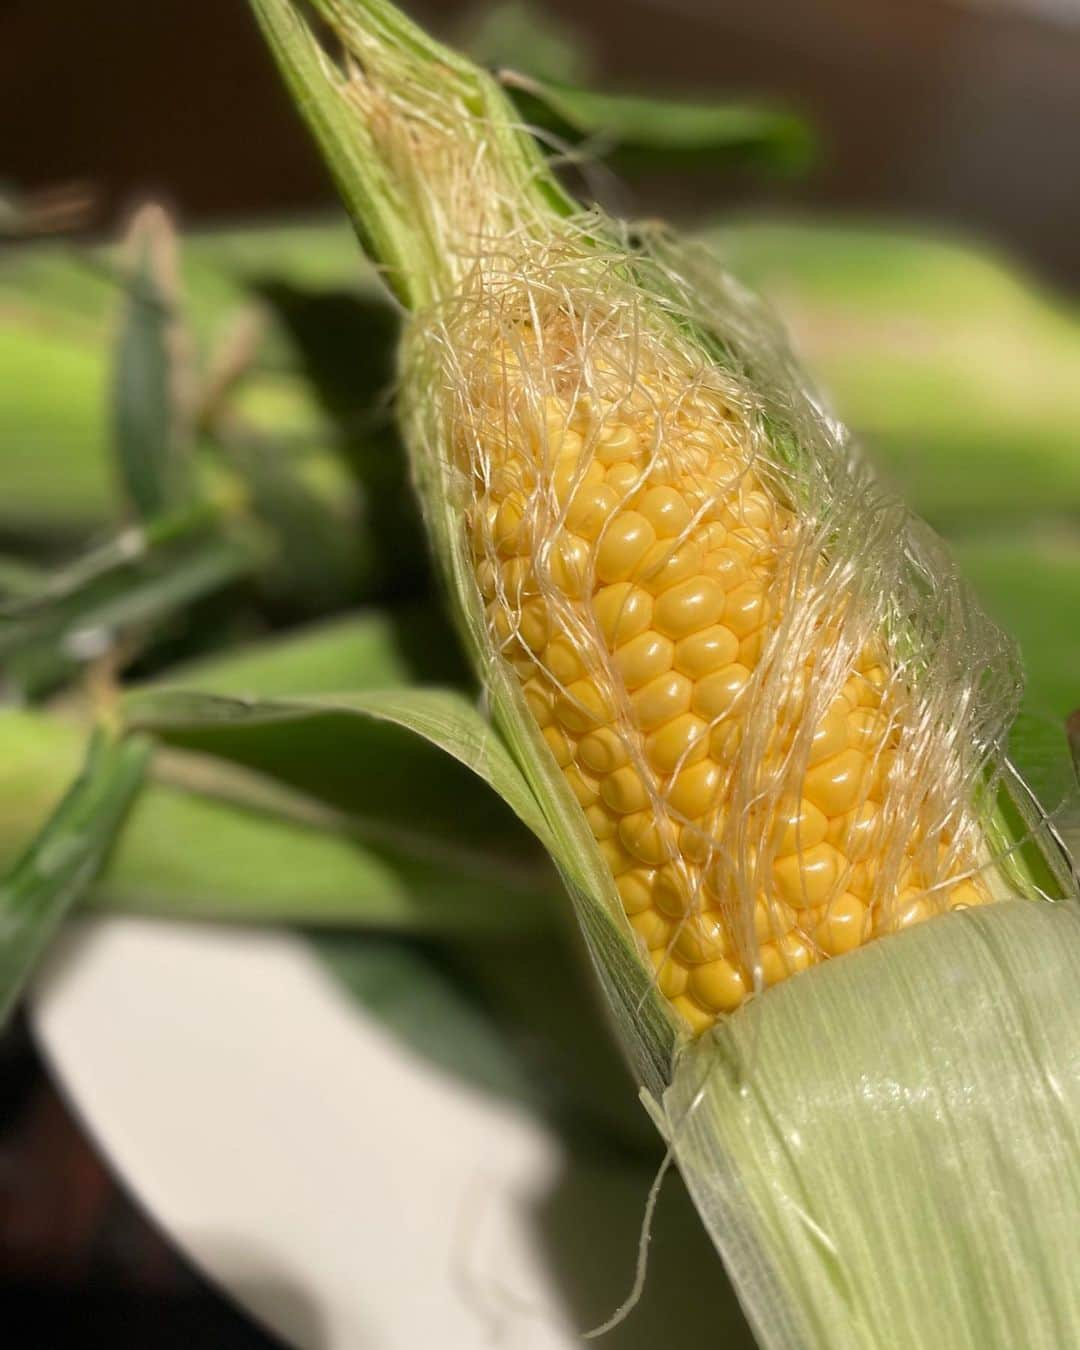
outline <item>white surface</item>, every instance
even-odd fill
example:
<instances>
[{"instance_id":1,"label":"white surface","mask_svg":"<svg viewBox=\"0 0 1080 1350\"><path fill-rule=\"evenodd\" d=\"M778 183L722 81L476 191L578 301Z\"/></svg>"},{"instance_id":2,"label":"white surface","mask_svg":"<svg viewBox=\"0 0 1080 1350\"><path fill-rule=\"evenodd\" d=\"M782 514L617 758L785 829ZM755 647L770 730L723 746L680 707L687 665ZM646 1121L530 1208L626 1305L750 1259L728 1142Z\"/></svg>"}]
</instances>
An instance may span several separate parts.
<instances>
[{"instance_id":1,"label":"white surface","mask_svg":"<svg viewBox=\"0 0 1080 1350\"><path fill-rule=\"evenodd\" d=\"M348 1003L301 941L286 935L185 928L130 918L87 922L63 940L33 993L32 1018L37 1036L74 1105L128 1186L189 1257L252 1313L304 1350L468 1350L489 1345L545 1350L582 1345L565 1320L529 1218L564 1166L559 1146L535 1121L448 1078L406 1053Z\"/></svg>"}]
</instances>

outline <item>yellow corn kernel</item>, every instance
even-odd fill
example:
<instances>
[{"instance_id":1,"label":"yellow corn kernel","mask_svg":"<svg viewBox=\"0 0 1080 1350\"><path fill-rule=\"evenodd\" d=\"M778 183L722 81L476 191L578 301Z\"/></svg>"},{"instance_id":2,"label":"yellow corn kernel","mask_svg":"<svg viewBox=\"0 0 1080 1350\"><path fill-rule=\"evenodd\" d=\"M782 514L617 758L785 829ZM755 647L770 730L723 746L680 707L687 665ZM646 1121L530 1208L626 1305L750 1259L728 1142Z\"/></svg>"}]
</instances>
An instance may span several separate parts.
<instances>
[{"instance_id":1,"label":"yellow corn kernel","mask_svg":"<svg viewBox=\"0 0 1080 1350\"><path fill-rule=\"evenodd\" d=\"M612 876L617 879L637 865L637 860L626 851L617 837L614 837L597 842L599 851Z\"/></svg>"},{"instance_id":2,"label":"yellow corn kernel","mask_svg":"<svg viewBox=\"0 0 1080 1350\"><path fill-rule=\"evenodd\" d=\"M703 867L708 863L719 846L724 827L724 813L714 808L703 817L683 823L680 830L680 850L685 861Z\"/></svg>"},{"instance_id":3,"label":"yellow corn kernel","mask_svg":"<svg viewBox=\"0 0 1080 1350\"><path fill-rule=\"evenodd\" d=\"M768 987L792 975L805 970L814 962L811 948L797 931L791 931L773 940L761 944L759 957L762 981Z\"/></svg>"},{"instance_id":4,"label":"yellow corn kernel","mask_svg":"<svg viewBox=\"0 0 1080 1350\"><path fill-rule=\"evenodd\" d=\"M733 762L738 753L742 738L742 726L736 718L732 717L722 721L711 730L709 742L709 752L713 758L722 764Z\"/></svg>"},{"instance_id":5,"label":"yellow corn kernel","mask_svg":"<svg viewBox=\"0 0 1080 1350\"><path fill-rule=\"evenodd\" d=\"M495 545L501 555L508 557L515 554L523 554L528 552L530 545L530 535L525 520L527 507L524 496L518 491L508 493L499 507L495 518L493 533Z\"/></svg>"},{"instance_id":6,"label":"yellow corn kernel","mask_svg":"<svg viewBox=\"0 0 1080 1350\"><path fill-rule=\"evenodd\" d=\"M586 675L586 668L578 645L565 635L557 635L548 642L540 655L545 670L562 686L567 686Z\"/></svg>"},{"instance_id":7,"label":"yellow corn kernel","mask_svg":"<svg viewBox=\"0 0 1080 1350\"><path fill-rule=\"evenodd\" d=\"M671 670L674 658L674 644L665 636L652 630L647 630L618 648L614 655L614 665L628 691L637 690Z\"/></svg>"},{"instance_id":8,"label":"yellow corn kernel","mask_svg":"<svg viewBox=\"0 0 1080 1350\"><path fill-rule=\"evenodd\" d=\"M816 922L812 929L813 942L827 955L835 957L855 949L865 940L867 929L867 907L864 901L849 892L844 892L828 904L815 912Z\"/></svg>"},{"instance_id":9,"label":"yellow corn kernel","mask_svg":"<svg viewBox=\"0 0 1080 1350\"><path fill-rule=\"evenodd\" d=\"M649 951L658 950L663 951L667 949L675 926L655 910L649 909L630 917L630 925L642 940Z\"/></svg>"},{"instance_id":10,"label":"yellow corn kernel","mask_svg":"<svg viewBox=\"0 0 1080 1350\"><path fill-rule=\"evenodd\" d=\"M734 663L738 650L738 642L731 630L721 625L712 625L681 639L676 645L674 651L674 667L694 681Z\"/></svg>"},{"instance_id":11,"label":"yellow corn kernel","mask_svg":"<svg viewBox=\"0 0 1080 1350\"><path fill-rule=\"evenodd\" d=\"M557 763L560 768L565 768L571 763L573 752L571 744L564 731L556 725L550 725L543 728L543 736Z\"/></svg>"},{"instance_id":12,"label":"yellow corn kernel","mask_svg":"<svg viewBox=\"0 0 1080 1350\"><path fill-rule=\"evenodd\" d=\"M523 687L524 696L531 712L538 726L542 729L547 728L552 722L552 698L549 689L538 679L531 679Z\"/></svg>"},{"instance_id":13,"label":"yellow corn kernel","mask_svg":"<svg viewBox=\"0 0 1080 1350\"><path fill-rule=\"evenodd\" d=\"M789 905L775 897L767 898L760 895L755 902L754 913L755 938L761 943L781 937L795 926L796 913Z\"/></svg>"},{"instance_id":14,"label":"yellow corn kernel","mask_svg":"<svg viewBox=\"0 0 1080 1350\"><path fill-rule=\"evenodd\" d=\"M728 955L730 951L730 941L726 926L721 916L711 910L687 914L675 925L674 949L683 961L691 965L707 963Z\"/></svg>"},{"instance_id":15,"label":"yellow corn kernel","mask_svg":"<svg viewBox=\"0 0 1080 1350\"><path fill-rule=\"evenodd\" d=\"M604 777L600 784L600 794L604 801L612 810L622 814L628 814L645 810L650 803L648 791L637 769L629 764Z\"/></svg>"},{"instance_id":16,"label":"yellow corn kernel","mask_svg":"<svg viewBox=\"0 0 1080 1350\"><path fill-rule=\"evenodd\" d=\"M583 736L578 745L578 755L582 763L592 772L598 775L604 775L612 772L628 762L629 752L625 742L619 734L609 726L603 726Z\"/></svg>"},{"instance_id":17,"label":"yellow corn kernel","mask_svg":"<svg viewBox=\"0 0 1080 1350\"><path fill-rule=\"evenodd\" d=\"M587 591L590 568L590 553L588 544L576 535L567 533L557 539L550 553L548 566L551 582L565 596L575 599L582 597Z\"/></svg>"},{"instance_id":18,"label":"yellow corn kernel","mask_svg":"<svg viewBox=\"0 0 1080 1350\"><path fill-rule=\"evenodd\" d=\"M596 725L609 723L612 719L613 711L609 697L598 685L594 678L586 677L572 682L555 701L555 715L563 726L573 733L580 735L593 729Z\"/></svg>"},{"instance_id":19,"label":"yellow corn kernel","mask_svg":"<svg viewBox=\"0 0 1080 1350\"><path fill-rule=\"evenodd\" d=\"M619 461L610 465L607 469L604 480L620 494L620 504L624 506L628 505L627 497L632 494L639 488L641 481L641 471L634 463L627 461Z\"/></svg>"},{"instance_id":20,"label":"yellow corn kernel","mask_svg":"<svg viewBox=\"0 0 1080 1350\"><path fill-rule=\"evenodd\" d=\"M768 616L768 604L764 589L755 580L749 579L734 587L727 593L724 620L725 624L740 640L759 629Z\"/></svg>"},{"instance_id":21,"label":"yellow corn kernel","mask_svg":"<svg viewBox=\"0 0 1080 1350\"><path fill-rule=\"evenodd\" d=\"M650 953L650 957L656 976L657 987L667 999L672 1000L684 994L688 983L688 971L674 956L669 955L663 950L657 950Z\"/></svg>"},{"instance_id":22,"label":"yellow corn kernel","mask_svg":"<svg viewBox=\"0 0 1080 1350\"><path fill-rule=\"evenodd\" d=\"M593 836L598 840L610 839L615 835L617 828L617 818L601 803L597 802L585 809L586 818Z\"/></svg>"},{"instance_id":23,"label":"yellow corn kernel","mask_svg":"<svg viewBox=\"0 0 1080 1350\"><path fill-rule=\"evenodd\" d=\"M609 584L628 580L632 575L656 541L655 531L649 521L637 511L627 510L619 513L610 520L597 547L596 554L596 575L603 582Z\"/></svg>"},{"instance_id":24,"label":"yellow corn kernel","mask_svg":"<svg viewBox=\"0 0 1080 1350\"><path fill-rule=\"evenodd\" d=\"M571 765L564 772L564 777L581 806L586 809L598 801L599 795L598 787L595 779L588 775L581 772L575 765Z\"/></svg>"},{"instance_id":25,"label":"yellow corn kernel","mask_svg":"<svg viewBox=\"0 0 1080 1350\"><path fill-rule=\"evenodd\" d=\"M848 747L848 731L844 714L849 705L837 699L823 719L815 728L811 739L808 757L808 765L813 766L839 753Z\"/></svg>"},{"instance_id":26,"label":"yellow corn kernel","mask_svg":"<svg viewBox=\"0 0 1080 1350\"><path fill-rule=\"evenodd\" d=\"M725 592L729 592L747 578L748 570L745 558L739 552L724 546L711 548L706 552L703 565L707 573L720 583ZM723 536L726 541L726 531ZM723 528L715 526L710 528Z\"/></svg>"},{"instance_id":27,"label":"yellow corn kernel","mask_svg":"<svg viewBox=\"0 0 1080 1350\"><path fill-rule=\"evenodd\" d=\"M597 440L596 458L601 464L610 465L631 459L638 453L640 444L638 435L632 427L624 423L618 423L604 428Z\"/></svg>"},{"instance_id":28,"label":"yellow corn kernel","mask_svg":"<svg viewBox=\"0 0 1080 1350\"><path fill-rule=\"evenodd\" d=\"M521 607L518 625L518 635L523 644L532 652L539 652L544 648L549 632L549 624L546 606L539 598L525 600Z\"/></svg>"},{"instance_id":29,"label":"yellow corn kernel","mask_svg":"<svg viewBox=\"0 0 1080 1350\"><path fill-rule=\"evenodd\" d=\"M631 702L636 725L643 731L651 731L665 724L688 710L694 687L686 677L674 671L669 671L648 682L633 694Z\"/></svg>"},{"instance_id":30,"label":"yellow corn kernel","mask_svg":"<svg viewBox=\"0 0 1080 1350\"><path fill-rule=\"evenodd\" d=\"M849 746L871 756L885 744L889 729L887 721L877 708L861 707L851 711L847 718L847 738Z\"/></svg>"},{"instance_id":31,"label":"yellow corn kernel","mask_svg":"<svg viewBox=\"0 0 1080 1350\"><path fill-rule=\"evenodd\" d=\"M828 821L826 840L839 848L853 861L863 858L879 844L881 830L881 808L874 800L867 800L852 811L834 817Z\"/></svg>"},{"instance_id":32,"label":"yellow corn kernel","mask_svg":"<svg viewBox=\"0 0 1080 1350\"><path fill-rule=\"evenodd\" d=\"M700 576L703 566L704 553L699 543L692 540L677 543L671 540L658 540L644 555L634 570L634 574L639 583L655 595L660 595L680 582Z\"/></svg>"},{"instance_id":33,"label":"yellow corn kernel","mask_svg":"<svg viewBox=\"0 0 1080 1350\"><path fill-rule=\"evenodd\" d=\"M738 1006L745 994L740 992L739 997L727 1006L711 1005L707 1008L702 1006L692 997L680 996L671 1000L673 1007L688 1024L693 1035L698 1036L707 1031L715 1021L717 1012L729 1011Z\"/></svg>"},{"instance_id":34,"label":"yellow corn kernel","mask_svg":"<svg viewBox=\"0 0 1080 1350\"><path fill-rule=\"evenodd\" d=\"M775 860L773 864L773 874L782 899L797 909L816 907L831 899L843 865L843 857L832 845L822 843L813 847Z\"/></svg>"},{"instance_id":35,"label":"yellow corn kernel","mask_svg":"<svg viewBox=\"0 0 1080 1350\"><path fill-rule=\"evenodd\" d=\"M584 467L579 463L577 454L561 457L556 465L551 478L551 486L556 506L561 509L567 505L576 492L588 485L603 482L605 477L603 467L593 462Z\"/></svg>"},{"instance_id":36,"label":"yellow corn kernel","mask_svg":"<svg viewBox=\"0 0 1080 1350\"><path fill-rule=\"evenodd\" d=\"M659 910L670 918L681 919L695 906L696 899L694 879L690 869L681 862L665 863L655 870L653 883L652 902Z\"/></svg>"},{"instance_id":37,"label":"yellow corn kernel","mask_svg":"<svg viewBox=\"0 0 1080 1350\"><path fill-rule=\"evenodd\" d=\"M654 603L653 597L647 591L627 581L602 587L596 594L593 603L593 612L609 647L615 648L650 630Z\"/></svg>"},{"instance_id":38,"label":"yellow corn kernel","mask_svg":"<svg viewBox=\"0 0 1080 1350\"><path fill-rule=\"evenodd\" d=\"M623 873L615 882L625 913L631 917L653 907L653 889L655 874L653 870L637 866Z\"/></svg>"},{"instance_id":39,"label":"yellow corn kernel","mask_svg":"<svg viewBox=\"0 0 1080 1350\"><path fill-rule=\"evenodd\" d=\"M691 509L684 495L671 487L659 486L648 489L642 496L638 508L654 528L658 538L664 539L682 535L689 525L692 517Z\"/></svg>"},{"instance_id":40,"label":"yellow corn kernel","mask_svg":"<svg viewBox=\"0 0 1080 1350\"><path fill-rule=\"evenodd\" d=\"M743 1002L748 992L748 982L738 967L726 959L722 958L695 967L690 971L688 986L694 1001L714 1014L733 1011ZM677 1002L676 1006L682 1011L681 1005ZM711 1016L706 1025L713 1021Z\"/></svg>"},{"instance_id":41,"label":"yellow corn kernel","mask_svg":"<svg viewBox=\"0 0 1080 1350\"><path fill-rule=\"evenodd\" d=\"M952 910L973 907L987 903L989 896L971 880L966 880L949 889L947 900L948 908Z\"/></svg>"},{"instance_id":42,"label":"yellow corn kernel","mask_svg":"<svg viewBox=\"0 0 1080 1350\"><path fill-rule=\"evenodd\" d=\"M934 912L932 901L926 893L916 888L906 888L899 891L894 906L882 909L874 918L874 931L876 936L888 932L897 932L924 921L932 916Z\"/></svg>"},{"instance_id":43,"label":"yellow corn kernel","mask_svg":"<svg viewBox=\"0 0 1080 1350\"><path fill-rule=\"evenodd\" d=\"M653 622L659 631L675 641L689 637L715 625L724 612L726 595L719 582L712 578L699 574L678 583L663 591L656 600Z\"/></svg>"},{"instance_id":44,"label":"yellow corn kernel","mask_svg":"<svg viewBox=\"0 0 1080 1350\"><path fill-rule=\"evenodd\" d=\"M783 801L777 811L773 826L773 837L777 854L782 856L801 850L805 851L825 841L829 823L822 811L806 798Z\"/></svg>"},{"instance_id":45,"label":"yellow corn kernel","mask_svg":"<svg viewBox=\"0 0 1080 1350\"><path fill-rule=\"evenodd\" d=\"M853 749L848 749L816 765L806 773L803 788L804 795L830 817L843 814L854 809L864 795L867 784L869 766L865 754Z\"/></svg>"},{"instance_id":46,"label":"yellow corn kernel","mask_svg":"<svg viewBox=\"0 0 1080 1350\"><path fill-rule=\"evenodd\" d=\"M653 770L662 776L684 769L706 756L708 749L708 724L692 713L684 713L672 719L648 736L645 744L646 756Z\"/></svg>"},{"instance_id":47,"label":"yellow corn kernel","mask_svg":"<svg viewBox=\"0 0 1080 1350\"><path fill-rule=\"evenodd\" d=\"M718 799L723 782L723 776L719 766L711 758L706 758L676 774L667 792L668 807L675 814L691 820L703 817L712 810Z\"/></svg>"},{"instance_id":48,"label":"yellow corn kernel","mask_svg":"<svg viewBox=\"0 0 1080 1350\"><path fill-rule=\"evenodd\" d=\"M694 687L692 700L695 713L710 721L723 718L733 707L750 680L752 674L745 666L736 662L699 679Z\"/></svg>"},{"instance_id":49,"label":"yellow corn kernel","mask_svg":"<svg viewBox=\"0 0 1080 1350\"><path fill-rule=\"evenodd\" d=\"M657 817L650 808L621 816L618 828L620 842L631 855L648 865L658 866L676 855L676 842L672 828Z\"/></svg>"},{"instance_id":50,"label":"yellow corn kernel","mask_svg":"<svg viewBox=\"0 0 1080 1350\"><path fill-rule=\"evenodd\" d=\"M614 515L620 506L619 494L610 486L605 483L587 483L575 492L566 514L566 524L575 534L588 541L597 540L610 517Z\"/></svg>"}]
</instances>

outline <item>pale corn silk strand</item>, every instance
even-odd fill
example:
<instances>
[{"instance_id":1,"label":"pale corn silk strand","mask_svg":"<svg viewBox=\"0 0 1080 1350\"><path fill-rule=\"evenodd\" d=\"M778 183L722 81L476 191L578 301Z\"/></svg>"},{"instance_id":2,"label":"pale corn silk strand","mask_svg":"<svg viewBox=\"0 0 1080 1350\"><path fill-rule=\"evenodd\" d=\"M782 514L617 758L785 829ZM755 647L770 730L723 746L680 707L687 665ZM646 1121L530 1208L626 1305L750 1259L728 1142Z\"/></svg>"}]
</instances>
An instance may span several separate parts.
<instances>
[{"instance_id":1,"label":"pale corn silk strand","mask_svg":"<svg viewBox=\"0 0 1080 1350\"><path fill-rule=\"evenodd\" d=\"M547 744L585 810L661 989L696 1031L751 992L863 941L958 906L984 902L998 889L978 809L994 795L1020 687L1013 649L975 604L935 537L884 490L799 377L770 319L712 261L652 233L631 247L610 222L590 213L538 241L527 224L464 249L458 288L413 321L404 381L461 511L495 649L516 671ZM628 580L620 580L617 532L654 505L671 511L676 531L645 530L645 550ZM681 626L680 596L702 607L724 664L694 682L679 671L709 665L708 638ZM656 714L628 671L635 640L657 652ZM803 797L823 756L817 800L836 799L836 821ZM641 624L634 605L673 616ZM847 739L829 744L842 717Z\"/></svg>"}]
</instances>

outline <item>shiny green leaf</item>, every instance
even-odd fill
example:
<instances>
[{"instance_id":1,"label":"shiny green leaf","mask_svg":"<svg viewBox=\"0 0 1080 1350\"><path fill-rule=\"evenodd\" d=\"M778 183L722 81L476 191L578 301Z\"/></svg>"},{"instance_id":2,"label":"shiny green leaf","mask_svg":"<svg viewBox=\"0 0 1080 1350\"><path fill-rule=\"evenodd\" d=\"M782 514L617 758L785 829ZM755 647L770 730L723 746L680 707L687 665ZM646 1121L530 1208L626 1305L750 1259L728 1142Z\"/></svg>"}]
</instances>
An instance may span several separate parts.
<instances>
[{"instance_id":1,"label":"shiny green leaf","mask_svg":"<svg viewBox=\"0 0 1080 1350\"><path fill-rule=\"evenodd\" d=\"M458 850L485 850L506 819L498 799L543 843L550 843L550 830L532 792L500 737L473 704L456 691L407 687L278 700L228 698L176 689L147 690L131 694L125 703L128 725L167 737L170 743L227 758L346 811L378 832L422 848L425 835L449 849L448 862ZM520 856L527 836L515 830L503 848L509 857Z\"/></svg>"},{"instance_id":2,"label":"shiny green leaf","mask_svg":"<svg viewBox=\"0 0 1080 1350\"><path fill-rule=\"evenodd\" d=\"M0 658L7 664L9 679L34 687L35 680L27 672L64 668L103 654L121 633L128 633L160 619L251 572L259 559L257 541L246 533L223 531L212 512L197 512L161 518L144 527L134 527L77 560L48 574L37 587L0 604Z\"/></svg>"},{"instance_id":3,"label":"shiny green leaf","mask_svg":"<svg viewBox=\"0 0 1080 1350\"><path fill-rule=\"evenodd\" d=\"M444 858L406 847L303 795L274 789L264 780L204 757L159 753L106 866L84 899L87 905L108 910L226 922L299 924L309 927L343 926L415 934L530 931L548 925L555 883L540 861L534 869L506 867L497 857L458 854L451 868ZM42 714L0 711L0 869L11 865L58 802L77 767L83 735L79 727Z\"/></svg>"},{"instance_id":4,"label":"shiny green leaf","mask_svg":"<svg viewBox=\"0 0 1080 1350\"><path fill-rule=\"evenodd\" d=\"M175 240L169 219L157 208L147 208L137 216L131 231L130 246L136 256L126 284L114 360L111 407L112 438L127 499L137 515L146 521L183 507L191 492L188 448L179 438L177 343L175 333L179 325L171 271L175 269Z\"/></svg>"},{"instance_id":5,"label":"shiny green leaf","mask_svg":"<svg viewBox=\"0 0 1080 1350\"><path fill-rule=\"evenodd\" d=\"M142 780L149 751L147 744L139 739L118 740L106 731L98 731L91 740L84 768L45 825L0 884L0 1024L7 1017L21 989L66 912L85 894L105 861Z\"/></svg>"},{"instance_id":6,"label":"shiny green leaf","mask_svg":"<svg viewBox=\"0 0 1080 1350\"><path fill-rule=\"evenodd\" d=\"M696 162L737 164L789 172L804 171L813 155L813 141L807 124L790 113L763 103L740 103L653 97L642 95L599 93L509 70L499 75L527 122L566 140L584 141L588 148L616 153L622 163L647 161L650 167L678 170Z\"/></svg>"}]
</instances>

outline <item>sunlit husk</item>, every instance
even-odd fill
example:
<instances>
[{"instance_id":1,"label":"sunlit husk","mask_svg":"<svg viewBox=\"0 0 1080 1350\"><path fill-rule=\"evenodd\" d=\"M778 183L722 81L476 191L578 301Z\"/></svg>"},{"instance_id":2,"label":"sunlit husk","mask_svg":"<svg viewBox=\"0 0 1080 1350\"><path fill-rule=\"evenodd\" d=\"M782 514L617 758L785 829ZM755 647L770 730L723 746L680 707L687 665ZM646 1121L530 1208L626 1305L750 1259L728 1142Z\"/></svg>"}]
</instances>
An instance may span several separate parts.
<instances>
[{"instance_id":1,"label":"sunlit husk","mask_svg":"<svg viewBox=\"0 0 1080 1350\"><path fill-rule=\"evenodd\" d=\"M731 1017L683 1057L655 1116L674 1149L684 1176L728 1266L760 1343L771 1348L819 1346L835 1350L881 1350L936 1345L962 1350L1023 1346L1028 1350L1053 1350L1080 1342L1080 1150L1080 1042L1076 1035L1080 917L1075 906L1007 903L940 918L790 981Z\"/></svg>"}]
</instances>

